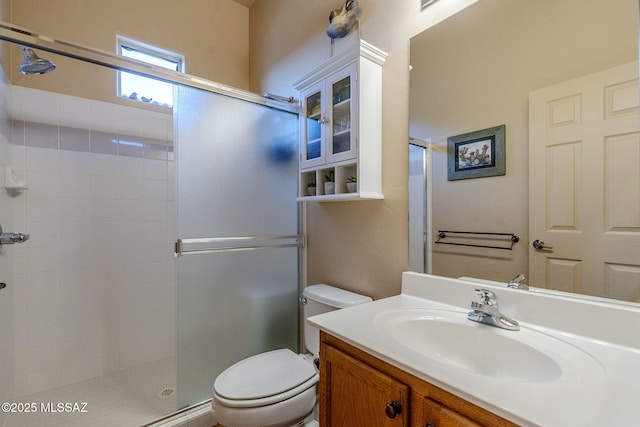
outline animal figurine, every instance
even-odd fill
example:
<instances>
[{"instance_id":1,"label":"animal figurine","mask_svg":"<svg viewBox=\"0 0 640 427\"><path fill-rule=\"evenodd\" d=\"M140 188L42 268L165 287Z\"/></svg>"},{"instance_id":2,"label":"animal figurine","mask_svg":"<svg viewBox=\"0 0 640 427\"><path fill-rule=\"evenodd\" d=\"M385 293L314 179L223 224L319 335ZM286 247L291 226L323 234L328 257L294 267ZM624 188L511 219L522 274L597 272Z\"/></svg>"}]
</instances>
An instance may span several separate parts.
<instances>
[{"instance_id":1,"label":"animal figurine","mask_svg":"<svg viewBox=\"0 0 640 427\"><path fill-rule=\"evenodd\" d=\"M329 25L326 30L326 34L332 39L345 37L349 33L358 21L362 11L358 0L347 0L341 9L331 10L329 18Z\"/></svg>"}]
</instances>

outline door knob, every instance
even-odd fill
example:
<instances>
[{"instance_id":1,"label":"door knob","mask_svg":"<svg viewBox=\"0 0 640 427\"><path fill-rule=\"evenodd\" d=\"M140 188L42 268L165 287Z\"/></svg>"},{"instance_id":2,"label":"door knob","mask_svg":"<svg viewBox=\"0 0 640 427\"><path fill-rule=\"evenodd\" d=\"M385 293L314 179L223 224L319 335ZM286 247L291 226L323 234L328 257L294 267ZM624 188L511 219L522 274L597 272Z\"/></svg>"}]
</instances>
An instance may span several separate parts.
<instances>
[{"instance_id":1,"label":"door knob","mask_svg":"<svg viewBox=\"0 0 640 427\"><path fill-rule=\"evenodd\" d=\"M553 249L553 246L544 245L546 244L542 241L537 239L533 241L532 245L535 249L540 250L549 249L547 250Z\"/></svg>"}]
</instances>

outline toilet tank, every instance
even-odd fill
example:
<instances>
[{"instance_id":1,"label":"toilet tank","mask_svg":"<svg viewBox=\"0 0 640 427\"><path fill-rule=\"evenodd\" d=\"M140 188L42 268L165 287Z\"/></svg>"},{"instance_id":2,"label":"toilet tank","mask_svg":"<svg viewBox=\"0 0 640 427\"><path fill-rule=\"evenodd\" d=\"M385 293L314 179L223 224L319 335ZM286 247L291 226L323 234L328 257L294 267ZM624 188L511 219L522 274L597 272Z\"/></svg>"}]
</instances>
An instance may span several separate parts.
<instances>
[{"instance_id":1,"label":"toilet tank","mask_svg":"<svg viewBox=\"0 0 640 427\"><path fill-rule=\"evenodd\" d=\"M361 304L372 301L370 297L362 295L328 285L324 284L309 285L303 290L304 303L303 308L304 320L304 337L305 345L308 351L315 355L319 352L320 339L319 336L319 329L309 324L306 320L309 317L328 312Z\"/></svg>"}]
</instances>

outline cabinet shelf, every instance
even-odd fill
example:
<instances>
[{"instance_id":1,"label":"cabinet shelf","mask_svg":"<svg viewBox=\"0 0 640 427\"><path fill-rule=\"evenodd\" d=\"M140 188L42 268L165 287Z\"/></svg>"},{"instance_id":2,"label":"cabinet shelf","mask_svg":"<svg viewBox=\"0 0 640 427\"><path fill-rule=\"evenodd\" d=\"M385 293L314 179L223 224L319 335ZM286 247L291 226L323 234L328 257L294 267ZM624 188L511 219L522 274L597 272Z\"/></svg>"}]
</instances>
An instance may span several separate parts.
<instances>
[{"instance_id":1,"label":"cabinet shelf","mask_svg":"<svg viewBox=\"0 0 640 427\"><path fill-rule=\"evenodd\" d=\"M359 200L377 200L384 199L383 194L378 190L380 186L371 184L370 180L365 180L360 184L360 176L366 176L366 174L360 173L357 162L353 161L347 161L332 165L325 165L318 167L301 171L300 175L299 190L299 196L296 200L300 202L315 201L325 202ZM333 194L325 194L324 183L328 174L333 174L335 181ZM357 190L354 192L349 192L347 185L350 176L354 176L358 178ZM316 184L316 194L312 196L308 192L308 184L312 182Z\"/></svg>"},{"instance_id":2,"label":"cabinet shelf","mask_svg":"<svg viewBox=\"0 0 640 427\"><path fill-rule=\"evenodd\" d=\"M333 135L335 137L337 137L343 135L350 135L351 129L345 129L347 130L342 130L334 132Z\"/></svg>"},{"instance_id":3,"label":"cabinet shelf","mask_svg":"<svg viewBox=\"0 0 640 427\"><path fill-rule=\"evenodd\" d=\"M349 111L348 110L351 99L350 98L333 104L334 109L336 110L341 109Z\"/></svg>"},{"instance_id":4,"label":"cabinet shelf","mask_svg":"<svg viewBox=\"0 0 640 427\"><path fill-rule=\"evenodd\" d=\"M332 194L328 195L302 196L295 199L299 202L311 202L315 201L322 202L355 201L368 200L380 200L384 199L384 195L380 193L363 193L358 192L354 193Z\"/></svg>"}]
</instances>

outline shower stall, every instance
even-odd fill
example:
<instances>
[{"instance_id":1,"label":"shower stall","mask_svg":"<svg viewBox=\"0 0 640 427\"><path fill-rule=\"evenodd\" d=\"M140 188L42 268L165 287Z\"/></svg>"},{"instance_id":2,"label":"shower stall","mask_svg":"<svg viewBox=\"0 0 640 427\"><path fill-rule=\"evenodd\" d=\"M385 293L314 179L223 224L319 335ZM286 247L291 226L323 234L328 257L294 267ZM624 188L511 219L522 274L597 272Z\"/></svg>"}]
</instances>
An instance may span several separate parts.
<instances>
[{"instance_id":1,"label":"shower stall","mask_svg":"<svg viewBox=\"0 0 640 427\"><path fill-rule=\"evenodd\" d=\"M60 41L0 22L0 72L0 223L5 231L31 235L27 242L2 246L0 262L0 401L8 403L0 413L0 427L36 425L99 426L186 425L211 425L207 402L216 375L233 363L252 354L283 347L299 350L298 302L302 243L297 202L297 106L178 73L153 67L103 52ZM90 87L62 88L55 79L59 73L80 73L113 80L121 69L174 84L174 107L167 108L124 99L106 99ZM50 58L58 67L45 75L14 77L23 59Z\"/></svg>"}]
</instances>

